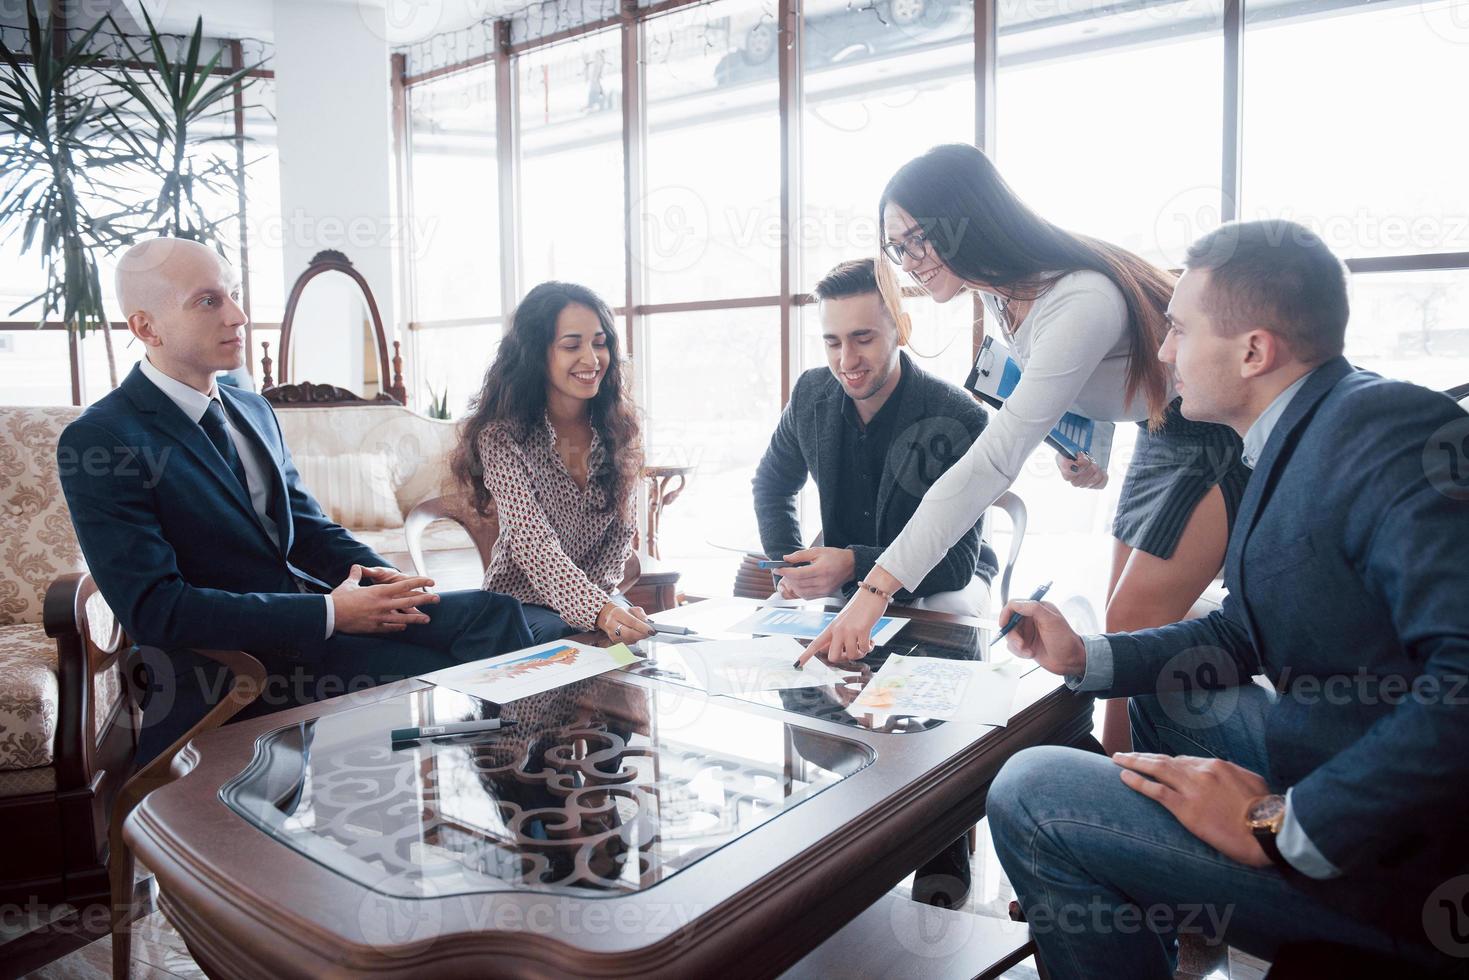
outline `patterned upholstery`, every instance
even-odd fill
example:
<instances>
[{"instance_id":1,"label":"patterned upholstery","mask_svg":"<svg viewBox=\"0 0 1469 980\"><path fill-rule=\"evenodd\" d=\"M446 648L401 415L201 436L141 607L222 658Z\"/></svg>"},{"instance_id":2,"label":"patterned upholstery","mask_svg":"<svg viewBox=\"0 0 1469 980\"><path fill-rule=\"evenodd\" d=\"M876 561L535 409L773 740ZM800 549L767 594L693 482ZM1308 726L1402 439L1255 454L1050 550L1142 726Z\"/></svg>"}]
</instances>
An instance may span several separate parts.
<instances>
[{"instance_id":1,"label":"patterned upholstery","mask_svg":"<svg viewBox=\"0 0 1469 980\"><path fill-rule=\"evenodd\" d=\"M50 765L19 770L0 770L0 798L42 793L54 792L56 788L56 771Z\"/></svg>"},{"instance_id":2,"label":"patterned upholstery","mask_svg":"<svg viewBox=\"0 0 1469 980\"><path fill-rule=\"evenodd\" d=\"M62 429L82 412L81 408L0 406L0 773L8 773L5 787L33 786L45 778L27 770L51 770L58 713L57 641L46 637L42 623L44 592L59 575L86 570L57 477L56 446ZM115 665L94 679L95 735L99 735L124 693L119 668ZM111 619L99 596L94 596L88 613L98 627L110 627ZM10 795L0 786L0 795Z\"/></svg>"},{"instance_id":3,"label":"patterned upholstery","mask_svg":"<svg viewBox=\"0 0 1469 980\"><path fill-rule=\"evenodd\" d=\"M42 625L20 624L0 627L0 772L48 766L53 762L59 700L56 641L46 636ZM94 678L94 737L99 737L123 695L123 685L119 665L115 664Z\"/></svg>"},{"instance_id":4,"label":"patterned upholstery","mask_svg":"<svg viewBox=\"0 0 1469 980\"><path fill-rule=\"evenodd\" d=\"M41 622L45 589L61 574L86 570L57 477L56 447L62 429L83 410L74 407L52 408L0 406L0 626Z\"/></svg>"}]
</instances>

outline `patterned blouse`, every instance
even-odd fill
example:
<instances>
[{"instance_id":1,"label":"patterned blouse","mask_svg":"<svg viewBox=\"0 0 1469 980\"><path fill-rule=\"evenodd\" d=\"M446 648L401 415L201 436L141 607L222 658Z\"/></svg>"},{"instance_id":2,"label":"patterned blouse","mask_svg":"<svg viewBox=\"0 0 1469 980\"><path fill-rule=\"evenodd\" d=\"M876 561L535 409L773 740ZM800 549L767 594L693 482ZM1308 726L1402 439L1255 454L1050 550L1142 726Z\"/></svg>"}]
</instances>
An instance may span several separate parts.
<instances>
[{"instance_id":1,"label":"patterned blouse","mask_svg":"<svg viewBox=\"0 0 1469 980\"><path fill-rule=\"evenodd\" d=\"M511 595L522 602L553 608L569 625L590 630L613 589L620 582L637 527L631 491L623 506L604 510L605 493L593 477L609 462L597 431L593 430L588 465L589 481L584 490L570 474L556 451L554 430L548 420L519 441L503 423L487 426L477 441L486 487L494 500L500 528L484 583L484 589Z\"/></svg>"}]
</instances>

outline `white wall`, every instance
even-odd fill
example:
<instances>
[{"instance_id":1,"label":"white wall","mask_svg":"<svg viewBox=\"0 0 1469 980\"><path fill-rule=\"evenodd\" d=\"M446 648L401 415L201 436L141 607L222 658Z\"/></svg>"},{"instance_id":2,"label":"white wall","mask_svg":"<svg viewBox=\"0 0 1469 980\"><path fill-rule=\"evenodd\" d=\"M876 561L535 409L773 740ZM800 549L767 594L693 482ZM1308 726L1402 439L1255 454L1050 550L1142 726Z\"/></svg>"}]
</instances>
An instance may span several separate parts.
<instances>
[{"instance_id":1,"label":"white wall","mask_svg":"<svg viewBox=\"0 0 1469 980\"><path fill-rule=\"evenodd\" d=\"M320 249L332 248L343 251L367 280L384 319L389 356L399 318L398 265L394 211L390 60L386 16L382 6L326 0L275 0L274 12L275 77L285 273L289 284ZM333 302L344 304L336 316L324 313L320 320L297 317L302 339L292 341L292 380L333 381L359 393L362 389L361 342L353 334L359 319L350 298L331 288L314 297L318 280L306 289L314 310ZM315 365L334 350L342 352L332 378L306 375L307 360L294 360L300 351Z\"/></svg>"}]
</instances>

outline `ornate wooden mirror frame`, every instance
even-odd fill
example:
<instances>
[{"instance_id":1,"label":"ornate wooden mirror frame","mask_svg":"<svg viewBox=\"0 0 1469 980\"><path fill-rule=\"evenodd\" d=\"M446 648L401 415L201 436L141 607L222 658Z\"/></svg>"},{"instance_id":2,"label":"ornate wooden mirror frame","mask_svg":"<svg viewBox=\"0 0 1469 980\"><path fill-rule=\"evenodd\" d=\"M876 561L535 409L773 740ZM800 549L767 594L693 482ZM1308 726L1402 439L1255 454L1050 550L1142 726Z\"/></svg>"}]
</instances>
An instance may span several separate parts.
<instances>
[{"instance_id":1,"label":"ornate wooden mirror frame","mask_svg":"<svg viewBox=\"0 0 1469 980\"><path fill-rule=\"evenodd\" d=\"M275 384L268 342L262 342L262 395L275 406L319 406L336 404L383 403L407 405L407 394L402 375L402 360L399 341L393 341L391 384L386 381L390 377L386 337L382 319L374 297L365 279L343 252L335 250L323 250L315 255L305 271L296 280L289 295L282 322L278 353L281 384ZM371 400L335 385L306 382L288 383L291 332L298 304L306 285L315 277L329 271L341 272L353 280L361 290L371 317L378 361L380 393Z\"/></svg>"}]
</instances>

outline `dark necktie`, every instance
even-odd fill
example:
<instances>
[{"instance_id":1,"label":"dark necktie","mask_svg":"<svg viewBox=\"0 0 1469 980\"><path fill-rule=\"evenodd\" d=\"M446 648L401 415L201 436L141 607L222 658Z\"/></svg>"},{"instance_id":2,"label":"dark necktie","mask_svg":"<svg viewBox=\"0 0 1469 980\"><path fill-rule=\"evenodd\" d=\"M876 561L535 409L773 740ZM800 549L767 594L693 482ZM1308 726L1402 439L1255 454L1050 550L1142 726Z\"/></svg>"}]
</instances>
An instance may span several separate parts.
<instances>
[{"instance_id":1,"label":"dark necktie","mask_svg":"<svg viewBox=\"0 0 1469 980\"><path fill-rule=\"evenodd\" d=\"M248 498L249 494L249 485L241 458L227 430L225 416L219 400L211 399L207 410L200 422L204 432L236 477Z\"/></svg>"}]
</instances>

